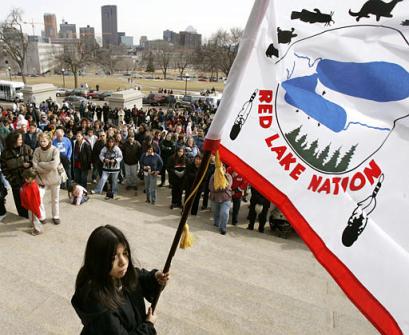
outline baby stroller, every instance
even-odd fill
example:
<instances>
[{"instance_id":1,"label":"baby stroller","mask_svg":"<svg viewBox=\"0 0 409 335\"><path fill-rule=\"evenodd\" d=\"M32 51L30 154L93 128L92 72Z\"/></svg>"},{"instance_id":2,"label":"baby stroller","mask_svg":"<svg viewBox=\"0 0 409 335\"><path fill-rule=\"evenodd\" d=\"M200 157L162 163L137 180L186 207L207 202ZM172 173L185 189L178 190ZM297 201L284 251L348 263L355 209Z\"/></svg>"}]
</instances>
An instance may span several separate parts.
<instances>
[{"instance_id":1,"label":"baby stroller","mask_svg":"<svg viewBox=\"0 0 409 335\"><path fill-rule=\"evenodd\" d=\"M269 223L271 231L274 232L281 238L287 239L290 234L292 233L293 229L292 227L285 217L278 208L274 208L271 212L269 218Z\"/></svg>"}]
</instances>

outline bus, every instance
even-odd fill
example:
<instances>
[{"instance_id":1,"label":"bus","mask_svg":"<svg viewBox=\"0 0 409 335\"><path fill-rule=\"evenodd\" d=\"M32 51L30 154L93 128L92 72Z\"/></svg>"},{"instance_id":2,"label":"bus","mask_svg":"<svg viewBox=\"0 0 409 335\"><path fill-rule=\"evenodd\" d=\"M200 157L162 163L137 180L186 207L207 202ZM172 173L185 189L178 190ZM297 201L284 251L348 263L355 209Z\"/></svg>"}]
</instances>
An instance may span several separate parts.
<instances>
[{"instance_id":1,"label":"bus","mask_svg":"<svg viewBox=\"0 0 409 335\"><path fill-rule=\"evenodd\" d=\"M23 96L22 89L24 88L24 84L23 82L19 82L0 80L0 100L12 101L17 102L23 101Z\"/></svg>"}]
</instances>

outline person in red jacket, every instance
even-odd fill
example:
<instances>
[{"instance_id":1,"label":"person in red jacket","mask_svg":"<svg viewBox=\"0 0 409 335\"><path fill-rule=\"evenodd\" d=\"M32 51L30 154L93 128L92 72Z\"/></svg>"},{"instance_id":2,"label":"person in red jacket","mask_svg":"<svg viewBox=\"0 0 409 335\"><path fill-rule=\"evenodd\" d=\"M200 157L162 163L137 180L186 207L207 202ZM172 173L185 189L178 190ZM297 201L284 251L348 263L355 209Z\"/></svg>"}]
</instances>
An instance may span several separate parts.
<instances>
[{"instance_id":1,"label":"person in red jacket","mask_svg":"<svg viewBox=\"0 0 409 335\"><path fill-rule=\"evenodd\" d=\"M33 228L32 231L32 235L35 236L41 234L43 231L43 227L39 219L41 216L40 207L41 203L41 199L38 185L35 180L36 176L35 171L31 168L25 170L22 175L25 181L20 190L20 194L21 202L22 207L28 210L28 216Z\"/></svg>"},{"instance_id":2,"label":"person in red jacket","mask_svg":"<svg viewBox=\"0 0 409 335\"><path fill-rule=\"evenodd\" d=\"M233 205L232 214L232 223L233 225L237 225L238 221L238 216L240 208L241 202L241 200L248 186L248 184L241 175L240 175L236 172L230 167L229 167L227 171L232 177L233 178L232 187L232 201Z\"/></svg>"}]
</instances>

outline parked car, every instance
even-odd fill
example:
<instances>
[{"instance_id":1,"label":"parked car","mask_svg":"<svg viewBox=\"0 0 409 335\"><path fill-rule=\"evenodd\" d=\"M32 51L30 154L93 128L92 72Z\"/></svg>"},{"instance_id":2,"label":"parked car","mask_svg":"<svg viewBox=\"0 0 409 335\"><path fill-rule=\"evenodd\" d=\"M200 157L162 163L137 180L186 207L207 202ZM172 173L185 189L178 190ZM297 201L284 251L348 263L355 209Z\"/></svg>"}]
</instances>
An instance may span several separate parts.
<instances>
[{"instance_id":1,"label":"parked car","mask_svg":"<svg viewBox=\"0 0 409 335\"><path fill-rule=\"evenodd\" d=\"M79 88L77 88L70 91L67 91L66 94L68 96L78 96L86 98L87 96L88 91L85 89Z\"/></svg>"},{"instance_id":2,"label":"parked car","mask_svg":"<svg viewBox=\"0 0 409 335\"><path fill-rule=\"evenodd\" d=\"M89 101L85 98L80 96L69 96L64 99L64 102L68 102L72 108L77 109L79 108L82 103L86 105L88 102Z\"/></svg>"},{"instance_id":3,"label":"parked car","mask_svg":"<svg viewBox=\"0 0 409 335\"><path fill-rule=\"evenodd\" d=\"M87 99L98 99L100 94L101 94L101 92L94 90L89 90L86 95Z\"/></svg>"},{"instance_id":4,"label":"parked car","mask_svg":"<svg viewBox=\"0 0 409 335\"><path fill-rule=\"evenodd\" d=\"M172 95L158 94L152 93L147 96L143 98L143 104L154 106L164 106L171 105L173 106L176 102L176 98Z\"/></svg>"},{"instance_id":5,"label":"parked car","mask_svg":"<svg viewBox=\"0 0 409 335\"><path fill-rule=\"evenodd\" d=\"M56 95L58 97L62 97L66 96L66 94L67 90L64 88L57 88Z\"/></svg>"},{"instance_id":6,"label":"parked car","mask_svg":"<svg viewBox=\"0 0 409 335\"><path fill-rule=\"evenodd\" d=\"M108 97L110 97L111 96L113 92L111 91L105 91L103 92L99 92L98 96L97 94L97 99L103 101Z\"/></svg>"}]
</instances>

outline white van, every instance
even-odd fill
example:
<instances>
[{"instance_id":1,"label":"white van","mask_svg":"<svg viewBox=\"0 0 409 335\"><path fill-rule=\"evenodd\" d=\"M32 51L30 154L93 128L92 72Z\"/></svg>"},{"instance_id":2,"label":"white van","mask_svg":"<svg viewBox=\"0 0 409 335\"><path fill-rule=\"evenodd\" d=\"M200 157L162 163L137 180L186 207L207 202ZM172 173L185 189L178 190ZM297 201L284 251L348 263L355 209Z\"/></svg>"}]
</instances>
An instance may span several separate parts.
<instances>
[{"instance_id":1,"label":"white van","mask_svg":"<svg viewBox=\"0 0 409 335\"><path fill-rule=\"evenodd\" d=\"M16 82L10 81L0 80L0 100L12 101L16 101L18 102L23 101L23 95L22 90L24 87L24 83L22 82Z\"/></svg>"}]
</instances>

